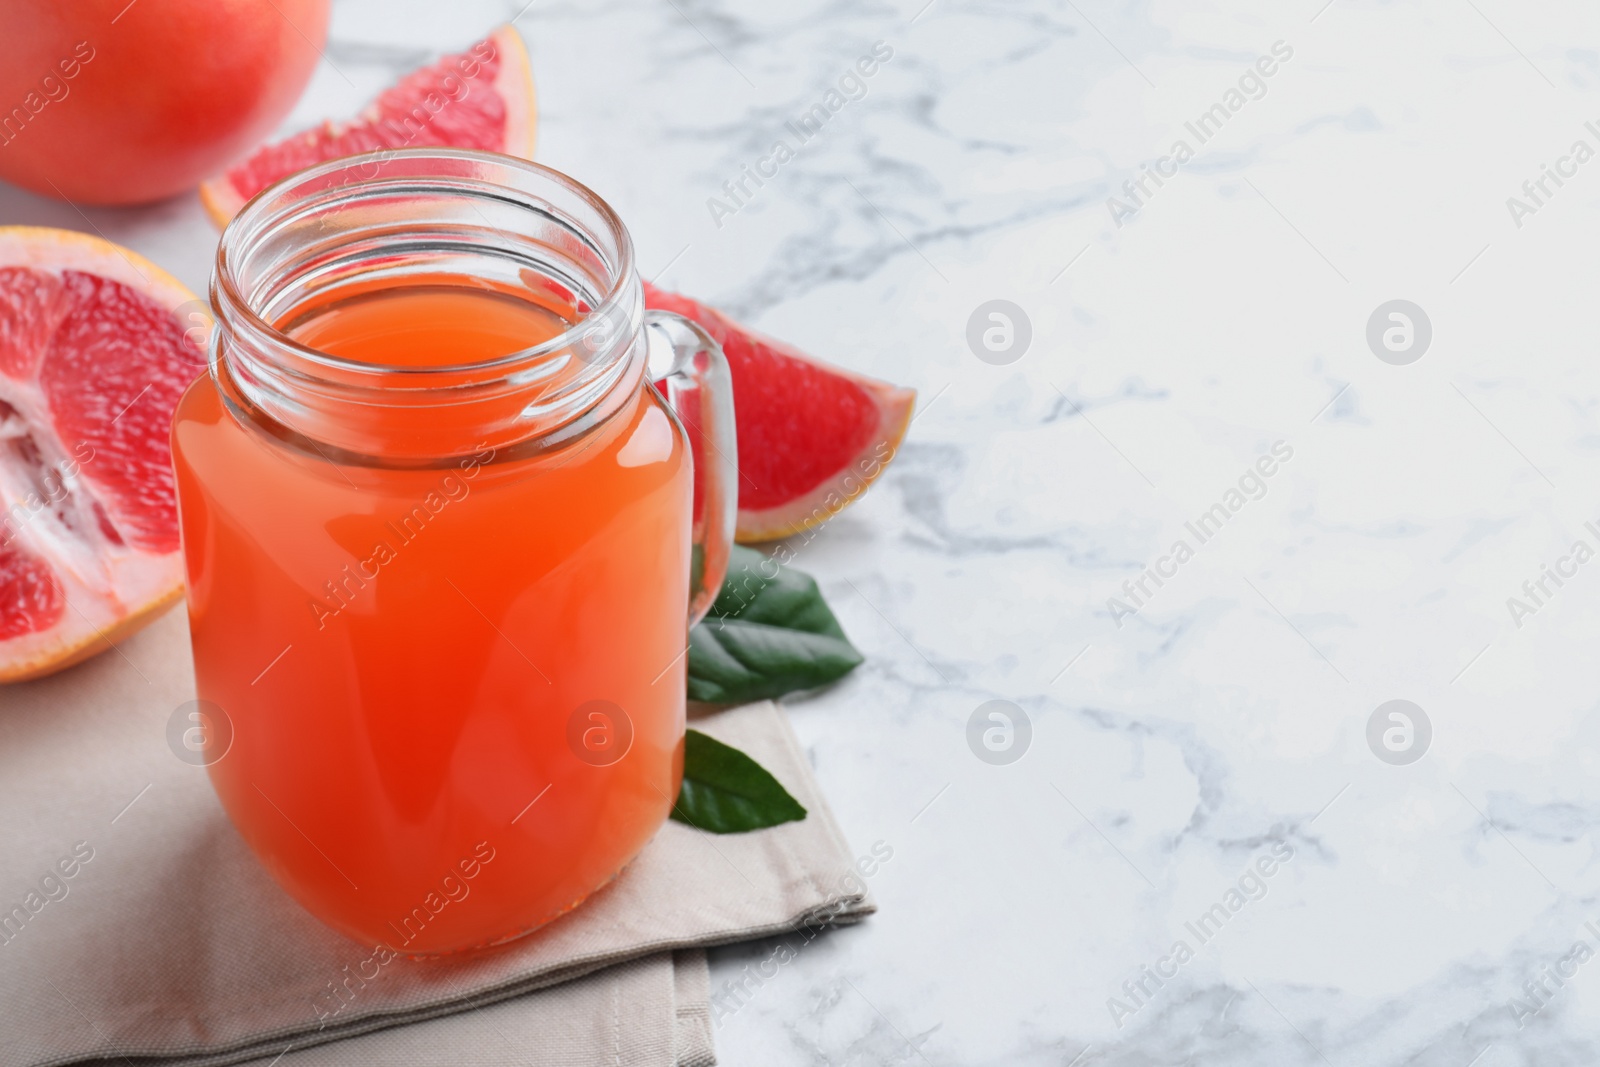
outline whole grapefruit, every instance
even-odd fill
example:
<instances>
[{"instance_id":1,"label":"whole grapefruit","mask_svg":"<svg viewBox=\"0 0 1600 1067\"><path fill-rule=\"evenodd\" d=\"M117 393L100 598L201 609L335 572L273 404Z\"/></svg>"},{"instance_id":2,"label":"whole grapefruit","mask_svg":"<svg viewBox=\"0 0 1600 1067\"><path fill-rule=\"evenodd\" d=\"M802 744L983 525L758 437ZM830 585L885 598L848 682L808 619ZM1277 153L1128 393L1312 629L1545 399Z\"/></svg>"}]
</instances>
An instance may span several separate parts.
<instances>
[{"instance_id":1,"label":"whole grapefruit","mask_svg":"<svg viewBox=\"0 0 1600 1067\"><path fill-rule=\"evenodd\" d=\"M48 196L101 204L139 203L190 189L249 150L287 114L309 79L326 38L330 0L31 0L9 5L0 44L0 178Z\"/></svg>"}]
</instances>

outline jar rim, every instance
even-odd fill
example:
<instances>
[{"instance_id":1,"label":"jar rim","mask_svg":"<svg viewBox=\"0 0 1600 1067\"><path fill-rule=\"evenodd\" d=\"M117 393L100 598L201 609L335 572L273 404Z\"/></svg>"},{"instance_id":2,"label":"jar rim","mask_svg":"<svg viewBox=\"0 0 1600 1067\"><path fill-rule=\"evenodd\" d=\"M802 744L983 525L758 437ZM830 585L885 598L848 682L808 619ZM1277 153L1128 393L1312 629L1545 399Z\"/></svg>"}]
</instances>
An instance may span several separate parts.
<instances>
[{"instance_id":1,"label":"jar rim","mask_svg":"<svg viewBox=\"0 0 1600 1067\"><path fill-rule=\"evenodd\" d=\"M591 320L614 322L630 297L630 282L634 268L634 252L630 235L614 209L588 186L551 167L504 153L468 148L428 146L415 148L385 149L329 160L287 176L260 190L229 220L219 241L214 262L213 297L219 305L225 297L229 311L246 315L252 331L308 363L332 371L404 375L407 379L435 374L459 374L511 368L572 346L590 327ZM618 251L618 260L604 296L582 317L555 336L535 345L487 360L468 363L390 365L347 358L299 343L254 309L241 291L229 252L275 222L297 202L296 190L326 188L330 176L349 169L426 160L473 162L505 167L557 185L596 212ZM378 180L380 173L345 184L352 187Z\"/></svg>"},{"instance_id":2,"label":"jar rim","mask_svg":"<svg viewBox=\"0 0 1600 1067\"><path fill-rule=\"evenodd\" d=\"M614 210L587 186L552 168L495 152L430 146L345 156L298 172L262 190L230 221L218 246L211 287L216 320L210 348L211 378L242 414L343 453L406 463L478 450L479 445L555 447L617 412L644 373L643 302L630 234ZM569 309L561 332L534 345L473 362L382 363L333 354L300 342L288 332L296 312L367 281L404 287L431 272L435 278L459 273L463 284L497 286L541 304L547 294Z\"/></svg>"}]
</instances>

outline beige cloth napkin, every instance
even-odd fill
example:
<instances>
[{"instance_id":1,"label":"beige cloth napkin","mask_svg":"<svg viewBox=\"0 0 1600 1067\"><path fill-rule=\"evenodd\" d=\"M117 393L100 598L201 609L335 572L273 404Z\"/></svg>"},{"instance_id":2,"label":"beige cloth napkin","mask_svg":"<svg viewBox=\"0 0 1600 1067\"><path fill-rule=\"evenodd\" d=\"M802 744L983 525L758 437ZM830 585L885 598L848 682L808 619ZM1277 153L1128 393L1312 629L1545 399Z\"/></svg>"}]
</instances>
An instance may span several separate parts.
<instances>
[{"instance_id":1,"label":"beige cloth napkin","mask_svg":"<svg viewBox=\"0 0 1600 1067\"><path fill-rule=\"evenodd\" d=\"M574 1064L675 1064L679 1067L709 1067L716 1062L712 1040L709 977L703 949L660 954L612 966L537 992L481 1007L306 1048L291 1039L278 1056L250 1061L249 1067L363 1067L386 1065L455 1067L466 1062L482 1067L567 1067Z\"/></svg>"},{"instance_id":2,"label":"beige cloth napkin","mask_svg":"<svg viewBox=\"0 0 1600 1067\"><path fill-rule=\"evenodd\" d=\"M670 821L619 878L576 910L528 938L476 956L421 962L399 959L372 968L372 950L324 928L273 883L230 827L202 769L184 763L167 747L167 720L194 695L186 628L180 609L114 650L57 676L0 691L0 1067L29 1067L131 1057L191 1067L279 1059L279 1067L364 1063L687 1064L712 1062L709 992L703 953L684 951L788 931L807 924L852 922L875 909L782 711L767 702L696 718L695 726L755 756L809 809L808 819L749 834L713 836Z\"/></svg>"}]
</instances>

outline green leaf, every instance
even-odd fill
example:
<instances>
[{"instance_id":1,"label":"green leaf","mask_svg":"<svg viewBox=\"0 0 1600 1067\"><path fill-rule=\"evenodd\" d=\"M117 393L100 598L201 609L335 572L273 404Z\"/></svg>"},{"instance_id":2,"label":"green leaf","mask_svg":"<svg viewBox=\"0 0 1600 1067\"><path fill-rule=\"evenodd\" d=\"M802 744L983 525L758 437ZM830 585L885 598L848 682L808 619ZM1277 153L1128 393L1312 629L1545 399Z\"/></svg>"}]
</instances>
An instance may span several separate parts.
<instances>
[{"instance_id":1,"label":"green leaf","mask_svg":"<svg viewBox=\"0 0 1600 1067\"><path fill-rule=\"evenodd\" d=\"M734 546L725 581L706 618L691 631L688 661L688 696L694 700L715 703L739 703L776 697L793 691L812 688L837 680L863 662L861 654L851 645L811 576L781 566L755 550Z\"/></svg>"},{"instance_id":2,"label":"green leaf","mask_svg":"<svg viewBox=\"0 0 1600 1067\"><path fill-rule=\"evenodd\" d=\"M772 775L744 753L692 728L686 731L683 779L680 794L671 814L672 819L706 831L720 834L745 832L804 819L808 812Z\"/></svg>"}]
</instances>

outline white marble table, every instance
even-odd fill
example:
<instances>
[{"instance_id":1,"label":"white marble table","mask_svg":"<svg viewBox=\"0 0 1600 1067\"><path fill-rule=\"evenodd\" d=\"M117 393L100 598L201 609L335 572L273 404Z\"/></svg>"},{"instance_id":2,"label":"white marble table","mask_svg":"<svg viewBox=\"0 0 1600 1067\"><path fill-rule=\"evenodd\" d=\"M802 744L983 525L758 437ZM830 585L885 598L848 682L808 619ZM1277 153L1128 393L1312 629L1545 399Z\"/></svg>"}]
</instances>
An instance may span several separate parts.
<instances>
[{"instance_id":1,"label":"white marble table","mask_svg":"<svg viewBox=\"0 0 1600 1067\"><path fill-rule=\"evenodd\" d=\"M821 937L739 998L721 993L718 1047L724 1064L1540 1065L1600 1062L1600 877L1591 830L1600 819L1600 563L1577 562L1574 542L1600 551L1600 381L1591 298L1600 277L1600 161L1570 159L1575 140L1599 148L1600 13L1590 5L1495 0L1061 3L732 4L710 0L591 4L537 0L520 14L541 90L540 158L590 184L617 205L635 233L645 271L834 360L920 389L923 408L885 481L802 550L868 662L847 682L789 707L852 843L894 850L871 881L883 911L866 925ZM396 73L518 14L523 0L338 0L327 62L290 123L350 112ZM213 237L192 199L136 211L78 211L6 190L0 218L103 230L202 287ZM729 213L707 206L880 40L894 53L790 163ZM998 298L1024 309L1032 344L1010 363L979 360L964 336L975 308ZM1032 725L1024 758L997 766L968 746L968 719L988 700L1013 701ZM1368 347L1368 317L1397 298L1424 309L1433 337L1420 359L1396 365ZM1384 761L1368 743L1368 717L1395 698L1423 709L1432 738ZM716 952L718 988L772 955L771 943ZM1280 441L1270 477L1247 474Z\"/></svg>"}]
</instances>

